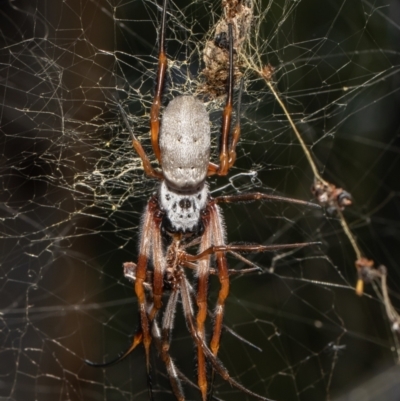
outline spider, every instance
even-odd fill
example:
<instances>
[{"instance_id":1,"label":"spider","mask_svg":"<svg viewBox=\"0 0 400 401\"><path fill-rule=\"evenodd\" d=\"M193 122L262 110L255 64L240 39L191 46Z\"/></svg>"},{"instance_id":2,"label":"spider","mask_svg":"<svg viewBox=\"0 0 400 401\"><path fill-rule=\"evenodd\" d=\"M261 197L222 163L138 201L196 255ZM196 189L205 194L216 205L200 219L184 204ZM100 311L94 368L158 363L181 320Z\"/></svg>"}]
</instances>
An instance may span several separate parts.
<instances>
[{"instance_id":1,"label":"spider","mask_svg":"<svg viewBox=\"0 0 400 401\"><path fill-rule=\"evenodd\" d=\"M163 113L160 130L160 112L162 93L167 67L165 43L167 0L164 0L159 36L159 54L155 93L150 116L151 140L153 151L163 170L153 168L142 146L132 131L127 117L121 106L121 113L132 138L132 144L142 161L145 174L160 181L158 189L148 202L143 216L137 264L128 261L124 267L134 273L134 290L138 299L140 325L133 338L131 346L115 360L104 364L87 363L93 366L108 366L122 360L140 343L144 345L148 378L150 378L150 347L153 340L166 366L173 393L178 400L185 400L180 380L190 382L176 367L169 354L170 334L173 327L174 314L180 294L187 327L197 348L197 384L203 401L207 400L211 393L206 366L207 360L215 373L242 391L261 400L269 400L245 388L231 377L217 356L220 344L225 301L229 293L229 272L226 255L229 251L240 258L236 252L261 252L302 247L316 243L303 243L267 246L261 245L226 244L223 218L218 204L223 203L255 201L259 199L285 201L305 205L319 206L307 202L260 193L248 193L214 198L210 196L206 178L213 175L225 176L236 160L235 150L240 136L240 99L238 104L235 126L231 134L234 83L233 48L233 26L228 20L229 66L226 103L222 114L221 141L218 165L210 161L211 136L209 116L203 103L194 96L179 96L170 101ZM219 277L220 287L213 318L214 322L210 345L206 341L205 325L207 314L208 279L210 274L215 274ZM161 332L156 318L162 306L162 296L170 290L170 296L162 319ZM185 275L185 268L194 270L197 278L196 294ZM199 251L195 255L188 253L187 249L198 245ZM211 255L215 256L216 268L211 267ZM192 296L196 299L197 311L193 311ZM147 270L150 261L153 267L152 271ZM149 385L150 399L154 399Z\"/></svg>"}]
</instances>

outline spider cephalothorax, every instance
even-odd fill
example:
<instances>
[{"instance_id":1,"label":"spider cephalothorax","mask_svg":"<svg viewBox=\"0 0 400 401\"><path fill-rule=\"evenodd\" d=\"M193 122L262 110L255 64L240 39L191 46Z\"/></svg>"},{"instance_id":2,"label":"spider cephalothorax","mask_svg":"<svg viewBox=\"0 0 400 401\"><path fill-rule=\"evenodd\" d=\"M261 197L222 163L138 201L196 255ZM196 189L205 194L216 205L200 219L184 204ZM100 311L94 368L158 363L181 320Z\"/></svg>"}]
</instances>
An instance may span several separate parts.
<instances>
[{"instance_id":1,"label":"spider cephalothorax","mask_svg":"<svg viewBox=\"0 0 400 401\"><path fill-rule=\"evenodd\" d=\"M198 384L203 401L208 399L209 386L206 368L206 359L210 362L213 370L235 387L261 400L269 400L248 390L231 378L217 356L219 348L225 302L229 292L229 271L226 256L226 252L262 252L288 248L302 247L311 243L266 246L262 245L225 245L225 229L218 203L252 201L261 199L287 201L304 205L309 203L261 193L249 193L211 198L206 181L207 176L216 175L225 176L236 160L235 150L240 134L240 100L234 128L231 133L232 108L234 83L232 24L228 22L228 49L229 63L227 97L222 116L219 165L210 161L210 120L205 107L201 101L192 96L179 96L172 100L164 111L160 127L160 109L163 85L167 67L167 59L165 51L166 4L164 0L160 36L160 46L156 89L151 111L151 140L154 153L161 166L161 171L153 168L142 146L131 130L127 116L121 107L122 114L126 125L131 133L133 146L142 160L145 173L150 177L160 180L159 190L148 201L143 217L137 264L130 261L124 264L125 271L135 280L134 288L138 299L140 318L140 325L128 350L115 360L109 363L95 366L104 366L123 360L140 342L145 346L147 372L150 377L150 346L153 340L166 366L174 395L181 401L185 399L181 385L182 376L168 353L170 332L173 326L175 309L180 296L188 329L197 348ZM207 301L208 295L208 278L210 274L218 275L220 287L213 317L214 323L210 344L206 344L205 323L208 313ZM162 308L162 297L167 291L169 296L163 316L161 332L157 322L158 311ZM197 282L195 293L185 274L185 269L194 269ZM194 255L186 251L198 245L198 253ZM214 255L216 267L211 266L210 255ZM196 300L196 311L192 304L192 298ZM147 268L152 265L152 272Z\"/></svg>"},{"instance_id":2,"label":"spider cephalothorax","mask_svg":"<svg viewBox=\"0 0 400 401\"><path fill-rule=\"evenodd\" d=\"M206 207L208 199L208 187L203 183L199 191L178 192L168 187L167 183L163 181L160 186L158 194L160 207L165 213L168 220L166 224L170 232L193 232L198 230L199 228L201 212Z\"/></svg>"}]
</instances>

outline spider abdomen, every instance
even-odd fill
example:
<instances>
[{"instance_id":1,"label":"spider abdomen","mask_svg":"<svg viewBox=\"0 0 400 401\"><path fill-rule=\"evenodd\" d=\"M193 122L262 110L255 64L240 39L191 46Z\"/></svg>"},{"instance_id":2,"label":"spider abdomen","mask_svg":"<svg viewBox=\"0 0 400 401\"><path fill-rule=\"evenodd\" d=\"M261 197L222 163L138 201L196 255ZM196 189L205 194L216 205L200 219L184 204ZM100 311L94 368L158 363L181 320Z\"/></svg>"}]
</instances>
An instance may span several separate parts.
<instances>
[{"instance_id":1,"label":"spider abdomen","mask_svg":"<svg viewBox=\"0 0 400 401\"><path fill-rule=\"evenodd\" d=\"M161 161L164 175L169 187L181 192L191 192L196 189L200 189L206 178L208 168L210 152L210 120L204 105L201 101L192 96L178 96L169 103L164 112L161 123L161 129L159 139L159 143L161 151Z\"/></svg>"}]
</instances>

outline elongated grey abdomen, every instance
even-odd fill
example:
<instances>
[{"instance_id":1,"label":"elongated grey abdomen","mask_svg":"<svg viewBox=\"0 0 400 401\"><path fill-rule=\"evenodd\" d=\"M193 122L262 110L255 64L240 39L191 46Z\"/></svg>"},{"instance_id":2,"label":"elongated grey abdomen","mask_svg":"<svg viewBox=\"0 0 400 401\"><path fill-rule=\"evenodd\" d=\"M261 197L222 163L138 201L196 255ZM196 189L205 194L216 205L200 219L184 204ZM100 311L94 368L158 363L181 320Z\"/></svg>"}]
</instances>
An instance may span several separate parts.
<instances>
[{"instance_id":1,"label":"elongated grey abdomen","mask_svg":"<svg viewBox=\"0 0 400 401\"><path fill-rule=\"evenodd\" d=\"M209 116L203 103L193 96L178 96L169 103L164 112L161 122L161 128L159 140L161 152L162 169L168 185L176 190L187 192L195 190L204 183L206 178L210 154L210 123Z\"/></svg>"}]
</instances>

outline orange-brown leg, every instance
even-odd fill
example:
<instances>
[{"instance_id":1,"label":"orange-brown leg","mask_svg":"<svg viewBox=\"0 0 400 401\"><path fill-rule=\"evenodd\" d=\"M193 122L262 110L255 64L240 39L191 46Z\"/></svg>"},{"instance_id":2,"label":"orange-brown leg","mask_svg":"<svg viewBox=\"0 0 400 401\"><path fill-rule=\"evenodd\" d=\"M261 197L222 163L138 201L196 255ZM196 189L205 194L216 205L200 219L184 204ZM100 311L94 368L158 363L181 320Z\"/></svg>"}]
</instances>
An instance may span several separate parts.
<instances>
[{"instance_id":1,"label":"orange-brown leg","mask_svg":"<svg viewBox=\"0 0 400 401\"><path fill-rule=\"evenodd\" d=\"M145 286L147 267L149 257L152 245L153 235L156 230L155 226L154 217L158 209L158 205L155 198L151 198L146 209L142 227L142 232L139 250L139 256L136 271L136 279L134 287L136 295L138 299L139 310L141 323L141 327L143 335L143 343L145 348L147 373L150 374L150 362L149 353L151 341L151 336L146 306L147 306L145 290Z\"/></svg>"},{"instance_id":2,"label":"orange-brown leg","mask_svg":"<svg viewBox=\"0 0 400 401\"><path fill-rule=\"evenodd\" d=\"M231 377L230 377L229 373L223 365L221 361L215 356L200 337L197 329L195 326L191 304L190 295L190 286L185 276L183 274L181 281L181 292L182 304L188 329L198 347L202 349L204 355L211 364L215 371L225 380L230 384L244 393L253 397L256 399L264 401L273 401L265 397L259 395L247 389Z\"/></svg>"},{"instance_id":3,"label":"orange-brown leg","mask_svg":"<svg viewBox=\"0 0 400 401\"><path fill-rule=\"evenodd\" d=\"M217 252L216 255L218 274L220 286L214 319L214 328L210 346L212 353L216 356L218 352L223 322L224 309L225 301L229 293L229 274L227 260L224 252ZM218 207L215 205L210 206L210 223L212 228L213 242L218 245L224 245L224 232L222 224L222 219L219 213Z\"/></svg>"},{"instance_id":4,"label":"orange-brown leg","mask_svg":"<svg viewBox=\"0 0 400 401\"><path fill-rule=\"evenodd\" d=\"M242 78L240 85L239 94L237 103L236 116L236 123L233 131L232 138L229 150L229 168L231 168L234 164L236 160L236 147L238 143L240 137L241 129L240 121L241 109L241 98L243 90L244 82Z\"/></svg>"},{"instance_id":5,"label":"orange-brown leg","mask_svg":"<svg viewBox=\"0 0 400 401\"><path fill-rule=\"evenodd\" d=\"M151 141L154 153L159 162L161 162L161 153L159 145L159 136L160 122L159 118L162 94L166 72L168 63L165 48L166 17L167 0L163 0L163 8L159 39L159 49L158 68L157 72L155 93L151 110L150 117L151 137Z\"/></svg>"},{"instance_id":6,"label":"orange-brown leg","mask_svg":"<svg viewBox=\"0 0 400 401\"><path fill-rule=\"evenodd\" d=\"M151 321L149 316L151 330L152 340L155 344L157 350L166 366L172 390L175 396L178 401L185 401L183 390L181 384L180 378L194 386L196 386L180 372L175 365L169 353L170 337L174 322L174 317L179 296L179 281L171 292L163 317L161 331L156 320ZM147 292L147 310L152 310L154 301L153 286L154 282L152 272L148 272L145 284ZM117 359L108 363L107 365L116 363L123 359L141 342L143 337L141 328L139 328L136 333L130 348L126 351ZM136 275L137 265L131 261L124 263L124 276L136 282ZM157 245L153 244L155 248ZM154 249L153 256L154 258Z\"/></svg>"},{"instance_id":7,"label":"orange-brown leg","mask_svg":"<svg viewBox=\"0 0 400 401\"><path fill-rule=\"evenodd\" d=\"M150 161L141 144L134 134L131 128L126 114L121 105L119 105L125 124L129 131L131 135L132 139L132 145L138 154L142 161L144 170L146 175L150 177L159 179L163 179L163 175L161 171L156 170L151 166Z\"/></svg>"},{"instance_id":8,"label":"orange-brown leg","mask_svg":"<svg viewBox=\"0 0 400 401\"><path fill-rule=\"evenodd\" d=\"M200 341L197 346L198 374L198 383L202 396L203 401L207 401L207 393L208 387L207 383L206 360L202 347L200 343L205 342L205 330L204 326L207 314L207 300L208 280L210 264L209 261L209 256L199 261L197 275L198 273L198 281L197 296L196 300L198 308L196 319L196 327L197 335ZM207 221L209 217L208 213L203 216L204 225L205 227L200 246L200 252L201 252L209 248L211 244L211 225Z\"/></svg>"}]
</instances>

